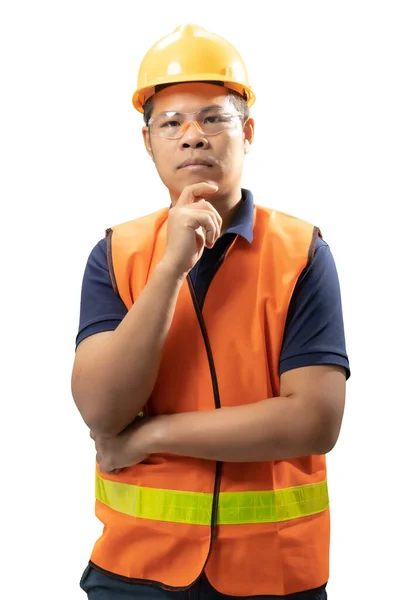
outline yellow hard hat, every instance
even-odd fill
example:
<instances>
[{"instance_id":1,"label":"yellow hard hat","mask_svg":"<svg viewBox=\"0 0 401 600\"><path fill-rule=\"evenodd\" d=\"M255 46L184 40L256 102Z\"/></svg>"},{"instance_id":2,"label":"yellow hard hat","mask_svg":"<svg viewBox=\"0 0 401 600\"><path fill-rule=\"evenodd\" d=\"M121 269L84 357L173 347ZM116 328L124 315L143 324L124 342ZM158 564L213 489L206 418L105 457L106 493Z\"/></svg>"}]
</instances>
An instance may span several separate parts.
<instances>
[{"instance_id":1,"label":"yellow hard hat","mask_svg":"<svg viewBox=\"0 0 401 600\"><path fill-rule=\"evenodd\" d=\"M218 82L242 95L250 107L255 101L255 95L248 83L248 74L243 60L236 49L225 39L197 25L187 24L180 26L171 33L164 37L151 47L144 57L139 69L137 89L133 95L132 101L135 108L142 113L144 104L157 90L157 86L191 81Z\"/></svg>"}]
</instances>

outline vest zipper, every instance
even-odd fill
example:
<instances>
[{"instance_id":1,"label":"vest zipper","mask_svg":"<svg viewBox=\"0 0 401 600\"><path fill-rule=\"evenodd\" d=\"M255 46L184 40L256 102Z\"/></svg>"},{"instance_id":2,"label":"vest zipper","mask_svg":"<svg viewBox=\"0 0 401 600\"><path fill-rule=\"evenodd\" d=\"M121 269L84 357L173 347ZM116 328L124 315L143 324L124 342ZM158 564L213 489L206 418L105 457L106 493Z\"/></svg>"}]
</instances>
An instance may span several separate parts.
<instances>
[{"instance_id":1,"label":"vest zipper","mask_svg":"<svg viewBox=\"0 0 401 600\"><path fill-rule=\"evenodd\" d=\"M210 342L202 313L202 310L207 291L217 272L223 263L226 256L236 240L238 236L238 234L227 248L217 263L213 276L210 280L209 285L206 291L202 302L202 306L199 304L191 278L189 274L187 276L187 281L202 334L207 354L211 374L215 407L217 409L221 408L221 404L219 392L217 376L212 353ZM211 537L209 551L204 565L200 575L194 583L201 577L204 570L210 557L216 532L218 504L221 480L222 464L220 461L216 461L216 470L213 497L211 524Z\"/></svg>"},{"instance_id":2,"label":"vest zipper","mask_svg":"<svg viewBox=\"0 0 401 600\"><path fill-rule=\"evenodd\" d=\"M205 344L212 380L214 400L216 409L222 408L221 407L217 377L210 344L204 320L202 315L201 308L198 302L192 281L189 275L187 277L188 284ZM222 463L217 460L216 465L215 482L214 486L212 510L211 525L211 537L209 551L201 573L199 577L201 576L209 559L211 553L215 535L217 519L218 504L221 476ZM222 260L218 264L219 267L222 262Z\"/></svg>"}]
</instances>

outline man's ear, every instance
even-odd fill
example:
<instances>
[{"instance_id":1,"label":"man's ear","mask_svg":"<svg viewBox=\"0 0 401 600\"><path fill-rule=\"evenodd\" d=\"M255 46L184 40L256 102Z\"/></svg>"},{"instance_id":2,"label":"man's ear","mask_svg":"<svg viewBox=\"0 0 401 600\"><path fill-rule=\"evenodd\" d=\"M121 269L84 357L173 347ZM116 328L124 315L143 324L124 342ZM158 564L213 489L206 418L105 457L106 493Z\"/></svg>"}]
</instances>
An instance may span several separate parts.
<instances>
[{"instance_id":1,"label":"man's ear","mask_svg":"<svg viewBox=\"0 0 401 600\"><path fill-rule=\"evenodd\" d=\"M148 126L147 128L145 125L142 129L142 133L145 146L146 150L150 156L153 161L154 161L152 148L151 145Z\"/></svg>"},{"instance_id":2,"label":"man's ear","mask_svg":"<svg viewBox=\"0 0 401 600\"><path fill-rule=\"evenodd\" d=\"M254 119L252 118L248 118L244 125L244 130L243 128L244 136L244 150L245 154L249 152L252 143L254 138Z\"/></svg>"}]
</instances>

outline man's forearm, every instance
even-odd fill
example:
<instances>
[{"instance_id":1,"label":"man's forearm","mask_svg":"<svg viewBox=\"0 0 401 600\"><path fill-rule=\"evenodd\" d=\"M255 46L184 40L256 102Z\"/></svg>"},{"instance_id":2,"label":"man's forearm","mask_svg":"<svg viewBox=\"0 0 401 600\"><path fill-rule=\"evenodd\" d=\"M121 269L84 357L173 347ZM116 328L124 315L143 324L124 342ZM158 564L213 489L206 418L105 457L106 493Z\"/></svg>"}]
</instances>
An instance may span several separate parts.
<instances>
[{"instance_id":1,"label":"man's forearm","mask_svg":"<svg viewBox=\"0 0 401 600\"><path fill-rule=\"evenodd\" d=\"M160 416L155 418L155 423L148 450L151 453L165 453L226 462L254 462L272 460L279 460L314 454L324 454L331 449L330 440L325 433L324 420L320 414L305 410L305 405L301 399L295 397L278 397L253 404L214 410Z\"/></svg>"},{"instance_id":2,"label":"man's forearm","mask_svg":"<svg viewBox=\"0 0 401 600\"><path fill-rule=\"evenodd\" d=\"M88 395L86 401L92 408L93 419L88 424L92 430L105 435L116 435L130 424L142 409L152 392L158 373L163 347L170 328L180 290L186 277L178 277L168 265L161 262L155 269L143 291L122 321L104 345L94 354L91 367L84 374L85 379L81 382L80 393Z\"/></svg>"}]
</instances>

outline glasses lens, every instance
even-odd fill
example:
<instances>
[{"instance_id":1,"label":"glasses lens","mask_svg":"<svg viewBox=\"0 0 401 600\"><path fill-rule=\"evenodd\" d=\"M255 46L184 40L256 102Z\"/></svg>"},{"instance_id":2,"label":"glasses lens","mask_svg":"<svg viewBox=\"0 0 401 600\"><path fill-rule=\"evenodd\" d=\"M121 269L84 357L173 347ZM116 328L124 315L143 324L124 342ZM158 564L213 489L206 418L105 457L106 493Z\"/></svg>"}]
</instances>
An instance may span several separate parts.
<instances>
[{"instance_id":1,"label":"glasses lens","mask_svg":"<svg viewBox=\"0 0 401 600\"><path fill-rule=\"evenodd\" d=\"M164 113L153 119L151 123L151 129L153 134L162 137L171 138L180 137L182 134L183 128L185 121L184 115L177 113Z\"/></svg>"},{"instance_id":2,"label":"glasses lens","mask_svg":"<svg viewBox=\"0 0 401 600\"><path fill-rule=\"evenodd\" d=\"M236 118L238 115L230 113L225 113L221 111L214 111L207 114L203 115L199 117L199 124L203 132L207 135L213 135L224 131L230 129L234 127L236 123Z\"/></svg>"}]
</instances>

